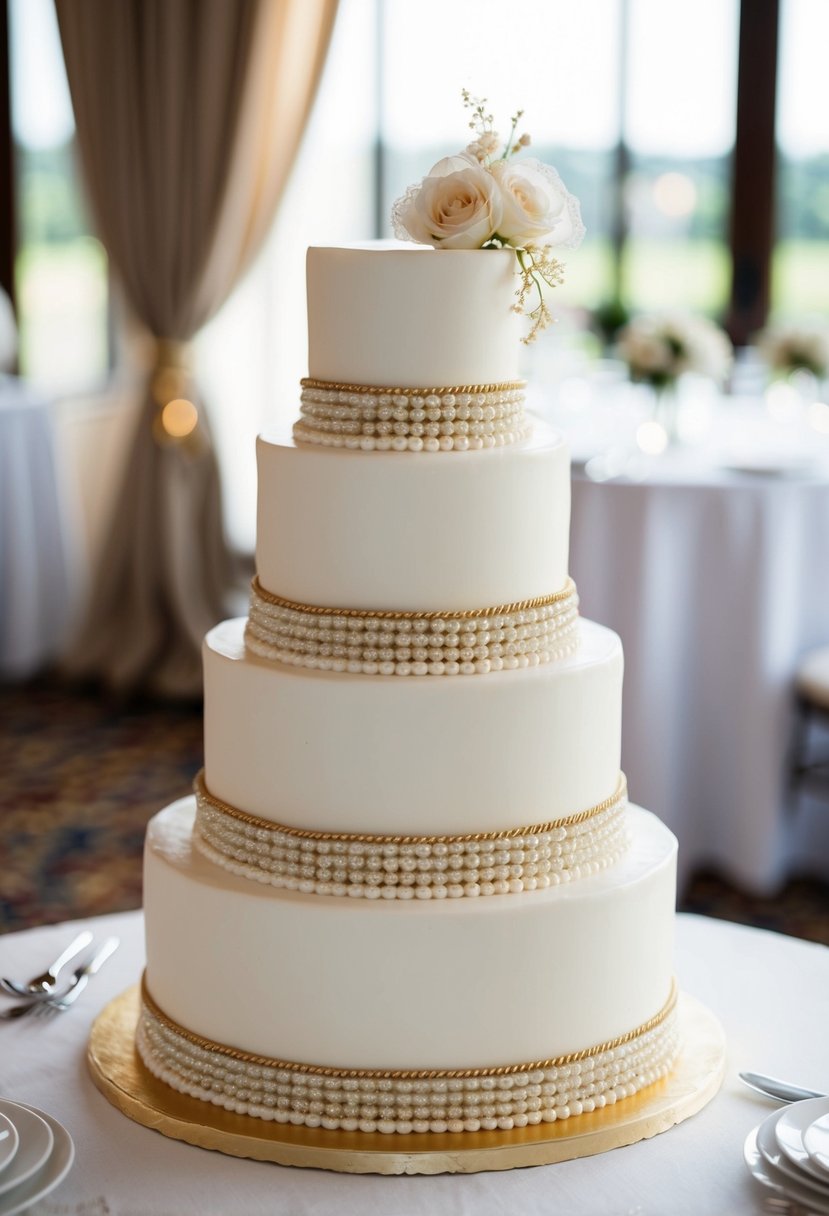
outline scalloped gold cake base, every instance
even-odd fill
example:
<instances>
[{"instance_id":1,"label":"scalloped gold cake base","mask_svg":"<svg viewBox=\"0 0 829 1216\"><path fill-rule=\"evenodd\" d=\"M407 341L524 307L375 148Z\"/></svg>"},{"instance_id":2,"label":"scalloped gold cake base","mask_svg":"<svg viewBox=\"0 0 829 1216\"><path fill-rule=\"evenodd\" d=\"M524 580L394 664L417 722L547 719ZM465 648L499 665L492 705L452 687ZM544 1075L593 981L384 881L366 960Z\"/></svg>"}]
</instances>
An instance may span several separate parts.
<instances>
[{"instance_id":1,"label":"scalloped gold cake base","mask_svg":"<svg viewBox=\"0 0 829 1216\"><path fill-rule=\"evenodd\" d=\"M683 992L679 998L680 1057L670 1076L614 1106L557 1123L500 1132L394 1135L336 1132L277 1124L230 1112L176 1092L152 1076L143 1065L134 1047L140 992L136 985L113 1000L95 1020L88 1045L88 1062L94 1083L109 1101L130 1118L173 1139L231 1155L295 1166L351 1173L406 1174L475 1173L553 1163L593 1155L649 1138L694 1115L711 1100L721 1085L725 1062L725 1037L718 1021L706 1008Z\"/></svg>"}]
</instances>

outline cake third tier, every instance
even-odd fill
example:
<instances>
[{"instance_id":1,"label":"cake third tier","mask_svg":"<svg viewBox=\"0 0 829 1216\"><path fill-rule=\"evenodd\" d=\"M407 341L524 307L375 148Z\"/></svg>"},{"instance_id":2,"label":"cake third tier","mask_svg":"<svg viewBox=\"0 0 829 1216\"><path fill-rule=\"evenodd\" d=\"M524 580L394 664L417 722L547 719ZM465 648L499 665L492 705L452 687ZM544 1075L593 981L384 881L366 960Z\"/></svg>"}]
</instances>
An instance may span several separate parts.
<instances>
[{"instance_id":1,"label":"cake third tier","mask_svg":"<svg viewBox=\"0 0 829 1216\"><path fill-rule=\"evenodd\" d=\"M204 648L206 785L212 795L253 816L299 828L332 832L458 834L510 830L586 811L613 796L619 782L623 659L620 641L612 631L588 621L580 622L581 644L574 654L557 662L470 679L397 679L290 668L252 655L243 644L243 621L219 624L207 637Z\"/></svg>"}]
</instances>

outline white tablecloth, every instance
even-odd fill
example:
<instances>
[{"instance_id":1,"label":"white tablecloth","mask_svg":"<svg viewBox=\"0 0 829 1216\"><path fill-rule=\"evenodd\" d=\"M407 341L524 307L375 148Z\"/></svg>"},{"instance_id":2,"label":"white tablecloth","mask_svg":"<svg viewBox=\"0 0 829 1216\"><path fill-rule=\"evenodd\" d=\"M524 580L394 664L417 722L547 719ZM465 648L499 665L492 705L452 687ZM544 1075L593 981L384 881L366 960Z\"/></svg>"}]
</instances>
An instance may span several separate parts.
<instances>
[{"instance_id":1,"label":"white tablecloth","mask_svg":"<svg viewBox=\"0 0 829 1216\"><path fill-rule=\"evenodd\" d=\"M829 878L829 806L802 796L794 812L787 811L783 780L793 717L792 680L798 658L807 648L829 643L829 479L746 475L710 467L691 452L643 463L640 481L626 477L598 482L574 472L570 568L580 593L582 613L615 629L622 637L626 657L623 726L623 760L632 798L656 812L679 837L681 876L711 862L750 888L769 890L790 873L803 871Z\"/></svg>"},{"instance_id":2,"label":"white tablecloth","mask_svg":"<svg viewBox=\"0 0 829 1216\"><path fill-rule=\"evenodd\" d=\"M284 1216L495 1216L549 1216L553 1212L603 1216L743 1216L764 1211L762 1198L743 1167L741 1152L745 1136L773 1107L738 1082L737 1071L753 1068L829 1092L829 949L772 934L694 917L678 918L677 970L682 987L703 1001L722 1021L730 1044L726 1080L718 1096L698 1115L659 1137L597 1157L545 1167L481 1175L389 1178L305 1171L233 1159L168 1140L120 1115L95 1089L85 1070L85 1045L92 1019L109 999L139 978L143 956L141 914L133 913L87 922L97 935L120 933L124 944L95 980L72 1013L52 1022L0 1022L0 1094L44 1108L66 1125L77 1145L76 1165L59 1191L38 1210L67 1216L100 1210L115 1216L204 1216L215 1213ZM46 964L69 940L77 926L64 925L0 937L0 974L26 975Z\"/></svg>"},{"instance_id":3,"label":"white tablecloth","mask_svg":"<svg viewBox=\"0 0 829 1216\"><path fill-rule=\"evenodd\" d=\"M14 377L0 375L0 678L22 678L32 674L57 656L71 621L73 582L67 532L68 514L56 453L51 407Z\"/></svg>"}]
</instances>

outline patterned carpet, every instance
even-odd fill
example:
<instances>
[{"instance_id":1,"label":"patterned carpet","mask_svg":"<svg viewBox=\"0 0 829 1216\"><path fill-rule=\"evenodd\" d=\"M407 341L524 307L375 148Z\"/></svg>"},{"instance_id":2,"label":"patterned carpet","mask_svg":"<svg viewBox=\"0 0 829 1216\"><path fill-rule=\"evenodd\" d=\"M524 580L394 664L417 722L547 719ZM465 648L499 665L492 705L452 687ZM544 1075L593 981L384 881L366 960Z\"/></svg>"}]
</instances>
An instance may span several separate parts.
<instances>
[{"instance_id":1,"label":"patterned carpet","mask_svg":"<svg viewBox=\"0 0 829 1216\"><path fill-rule=\"evenodd\" d=\"M141 902L141 857L146 821L169 800L186 793L202 762L201 707L142 704L125 705L88 693L79 693L45 681L25 686L0 686L0 911L0 931L138 907Z\"/></svg>"},{"instance_id":2,"label":"patterned carpet","mask_svg":"<svg viewBox=\"0 0 829 1216\"><path fill-rule=\"evenodd\" d=\"M0 687L0 932L137 907L141 904L141 854L146 821L166 803L188 792L202 761L201 705L125 704L45 679L31 684ZM745 896L716 874L697 875L682 901L686 910L771 929L829 944L829 886L809 880L794 881L774 899Z\"/></svg>"}]
</instances>

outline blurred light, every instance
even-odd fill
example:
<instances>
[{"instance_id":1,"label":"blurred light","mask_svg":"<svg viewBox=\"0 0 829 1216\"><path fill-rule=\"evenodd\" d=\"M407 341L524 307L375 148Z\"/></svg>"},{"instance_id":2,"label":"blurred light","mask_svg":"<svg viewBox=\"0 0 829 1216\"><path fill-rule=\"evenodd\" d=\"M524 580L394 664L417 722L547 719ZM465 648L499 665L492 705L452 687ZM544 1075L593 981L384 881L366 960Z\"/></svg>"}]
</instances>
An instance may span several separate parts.
<instances>
[{"instance_id":1,"label":"blurred light","mask_svg":"<svg viewBox=\"0 0 829 1216\"><path fill-rule=\"evenodd\" d=\"M165 433L172 438L182 438L192 433L198 422L198 412L193 402L183 398L177 398L168 402L161 414L161 425Z\"/></svg>"},{"instance_id":2,"label":"blurred light","mask_svg":"<svg viewBox=\"0 0 829 1216\"><path fill-rule=\"evenodd\" d=\"M777 421L784 422L792 420L798 413L802 405L802 399L800 393L790 384L783 382L778 382L770 385L765 394L767 412Z\"/></svg>"},{"instance_id":3,"label":"blurred light","mask_svg":"<svg viewBox=\"0 0 829 1216\"><path fill-rule=\"evenodd\" d=\"M657 178L653 186L653 197L658 208L666 215L676 218L686 217L694 211L697 201L697 190L695 184L687 175L677 172L665 172Z\"/></svg>"},{"instance_id":4,"label":"blurred light","mask_svg":"<svg viewBox=\"0 0 829 1216\"><path fill-rule=\"evenodd\" d=\"M808 409L808 418L811 426L820 433L829 435L829 404L822 401L816 401L811 404Z\"/></svg>"},{"instance_id":5,"label":"blurred light","mask_svg":"<svg viewBox=\"0 0 829 1216\"><path fill-rule=\"evenodd\" d=\"M653 419L640 424L636 432L636 443L640 450L650 455L657 455L663 452L668 444L668 436L664 427Z\"/></svg>"},{"instance_id":6,"label":"blurred light","mask_svg":"<svg viewBox=\"0 0 829 1216\"><path fill-rule=\"evenodd\" d=\"M602 482L614 479L624 474L628 462L626 454L618 449L611 449L598 454L587 461L584 471L589 479L596 482Z\"/></svg>"}]
</instances>

